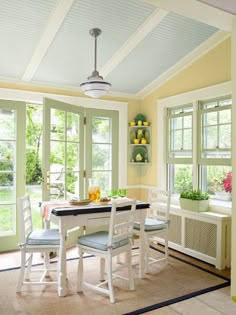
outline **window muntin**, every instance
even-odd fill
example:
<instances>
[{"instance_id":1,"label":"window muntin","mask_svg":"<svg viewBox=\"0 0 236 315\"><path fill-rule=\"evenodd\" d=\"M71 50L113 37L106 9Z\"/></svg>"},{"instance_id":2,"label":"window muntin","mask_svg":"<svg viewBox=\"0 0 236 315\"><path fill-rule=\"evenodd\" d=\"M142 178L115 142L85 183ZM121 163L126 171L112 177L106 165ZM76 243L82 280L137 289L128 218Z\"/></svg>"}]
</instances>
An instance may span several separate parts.
<instances>
[{"instance_id":1,"label":"window muntin","mask_svg":"<svg viewBox=\"0 0 236 315\"><path fill-rule=\"evenodd\" d=\"M201 127L201 164L209 163L205 159L230 159L231 157L231 106L232 102L231 98L227 97L226 98L201 102L198 103L200 108L199 113L202 129Z\"/></svg>"},{"instance_id":2,"label":"window muntin","mask_svg":"<svg viewBox=\"0 0 236 315\"><path fill-rule=\"evenodd\" d=\"M184 106L175 108L168 109L168 115L169 137L169 149L167 154L168 158L172 159L179 158L191 158L192 156L192 105L189 104Z\"/></svg>"}]
</instances>

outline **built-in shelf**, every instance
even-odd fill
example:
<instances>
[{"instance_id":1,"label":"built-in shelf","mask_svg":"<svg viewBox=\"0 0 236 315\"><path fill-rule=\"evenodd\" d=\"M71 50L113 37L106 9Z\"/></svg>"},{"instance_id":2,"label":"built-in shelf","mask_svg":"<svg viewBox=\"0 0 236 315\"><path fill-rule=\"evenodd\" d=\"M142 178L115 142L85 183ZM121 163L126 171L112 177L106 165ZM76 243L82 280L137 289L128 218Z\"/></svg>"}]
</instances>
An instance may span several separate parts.
<instances>
[{"instance_id":1,"label":"built-in shelf","mask_svg":"<svg viewBox=\"0 0 236 315\"><path fill-rule=\"evenodd\" d=\"M129 145L129 163L134 165L146 165L150 164L151 160L151 127L149 126L140 126L136 125L134 126L129 126L129 137L128 141ZM135 139L139 139L139 143L134 143Z\"/></svg>"}]
</instances>

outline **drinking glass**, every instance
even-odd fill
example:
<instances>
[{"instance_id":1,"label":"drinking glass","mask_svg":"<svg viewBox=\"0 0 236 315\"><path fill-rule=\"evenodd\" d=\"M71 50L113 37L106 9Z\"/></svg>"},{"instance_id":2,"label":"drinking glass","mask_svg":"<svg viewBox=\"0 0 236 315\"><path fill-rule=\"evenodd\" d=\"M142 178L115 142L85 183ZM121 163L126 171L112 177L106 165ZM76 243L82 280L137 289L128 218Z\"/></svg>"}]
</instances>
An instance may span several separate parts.
<instances>
[{"instance_id":1,"label":"drinking glass","mask_svg":"<svg viewBox=\"0 0 236 315\"><path fill-rule=\"evenodd\" d=\"M127 190L125 189L119 189L118 191L118 195L121 197L126 197L127 193Z\"/></svg>"},{"instance_id":2,"label":"drinking glass","mask_svg":"<svg viewBox=\"0 0 236 315\"><path fill-rule=\"evenodd\" d=\"M107 196L111 198L115 198L114 199L118 197L118 190L114 189L109 190L107 192Z\"/></svg>"}]
</instances>

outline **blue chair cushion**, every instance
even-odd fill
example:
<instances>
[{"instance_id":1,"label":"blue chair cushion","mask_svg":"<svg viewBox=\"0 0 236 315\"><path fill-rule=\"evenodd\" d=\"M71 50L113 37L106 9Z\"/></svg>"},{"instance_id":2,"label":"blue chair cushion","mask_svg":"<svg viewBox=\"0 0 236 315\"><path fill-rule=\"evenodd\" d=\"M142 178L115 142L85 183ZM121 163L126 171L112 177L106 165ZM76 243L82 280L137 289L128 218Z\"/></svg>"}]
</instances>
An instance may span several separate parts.
<instances>
[{"instance_id":1,"label":"blue chair cushion","mask_svg":"<svg viewBox=\"0 0 236 315\"><path fill-rule=\"evenodd\" d=\"M146 218L144 228L145 231L152 231L166 229L168 226L168 222L154 219ZM134 229L139 230L140 230L140 223L138 222L134 222Z\"/></svg>"},{"instance_id":2,"label":"blue chair cushion","mask_svg":"<svg viewBox=\"0 0 236 315\"><path fill-rule=\"evenodd\" d=\"M41 230L36 230L31 232L28 236L26 242L29 245L59 245L60 243L60 239L59 230L57 229L43 229Z\"/></svg>"},{"instance_id":3,"label":"blue chair cushion","mask_svg":"<svg viewBox=\"0 0 236 315\"><path fill-rule=\"evenodd\" d=\"M93 233L87 235L81 236L78 241L78 244L104 251L107 251L108 249L108 244L107 246L108 240L108 232L106 231L101 231ZM120 247L121 247L129 243L129 238L126 238L112 244L112 248L114 249Z\"/></svg>"}]
</instances>

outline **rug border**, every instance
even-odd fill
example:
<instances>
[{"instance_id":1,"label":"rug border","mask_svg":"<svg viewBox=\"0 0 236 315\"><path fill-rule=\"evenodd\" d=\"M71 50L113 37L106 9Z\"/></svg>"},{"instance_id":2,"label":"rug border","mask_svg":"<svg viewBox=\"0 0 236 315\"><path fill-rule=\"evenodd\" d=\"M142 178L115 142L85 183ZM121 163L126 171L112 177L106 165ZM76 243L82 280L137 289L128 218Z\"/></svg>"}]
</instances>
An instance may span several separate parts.
<instances>
[{"instance_id":1,"label":"rug border","mask_svg":"<svg viewBox=\"0 0 236 315\"><path fill-rule=\"evenodd\" d=\"M181 258L177 257L172 254L169 254L169 256L182 262L190 265L201 270L217 277L220 278L226 282L221 284L220 284L203 289L196 291L190 293L182 296L164 301L141 308L127 313L123 313L123 315L136 315L143 314L147 312L151 311L180 302L197 296L217 290L225 287L230 286L231 282L229 278L223 276L206 269L200 266L198 266L191 262L185 260ZM150 246L150 248L159 252L164 253L163 251L152 246Z\"/></svg>"}]
</instances>

